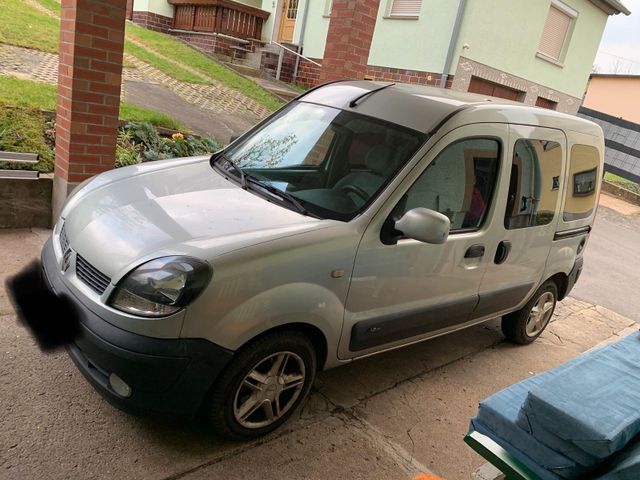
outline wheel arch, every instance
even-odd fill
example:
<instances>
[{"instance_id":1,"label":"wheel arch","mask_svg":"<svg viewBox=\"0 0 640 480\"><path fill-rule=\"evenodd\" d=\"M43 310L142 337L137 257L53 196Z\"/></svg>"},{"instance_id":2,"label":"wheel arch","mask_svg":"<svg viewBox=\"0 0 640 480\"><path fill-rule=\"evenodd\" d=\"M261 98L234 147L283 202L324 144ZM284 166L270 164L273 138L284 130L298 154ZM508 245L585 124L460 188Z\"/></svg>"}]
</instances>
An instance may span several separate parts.
<instances>
[{"instance_id":1,"label":"wheel arch","mask_svg":"<svg viewBox=\"0 0 640 480\"><path fill-rule=\"evenodd\" d=\"M565 273L559 272L548 278L544 283L548 281L553 281L556 285L558 292L558 299L559 301L563 300L566 296L568 288L568 277Z\"/></svg>"},{"instance_id":2,"label":"wheel arch","mask_svg":"<svg viewBox=\"0 0 640 480\"><path fill-rule=\"evenodd\" d=\"M289 331L301 332L310 340L316 353L317 361L317 371L323 370L327 360L328 350L328 341L323 331L319 328L309 323L298 322L288 323L276 326L262 332L244 343L238 350L245 348L246 346L262 337L278 332Z\"/></svg>"}]
</instances>

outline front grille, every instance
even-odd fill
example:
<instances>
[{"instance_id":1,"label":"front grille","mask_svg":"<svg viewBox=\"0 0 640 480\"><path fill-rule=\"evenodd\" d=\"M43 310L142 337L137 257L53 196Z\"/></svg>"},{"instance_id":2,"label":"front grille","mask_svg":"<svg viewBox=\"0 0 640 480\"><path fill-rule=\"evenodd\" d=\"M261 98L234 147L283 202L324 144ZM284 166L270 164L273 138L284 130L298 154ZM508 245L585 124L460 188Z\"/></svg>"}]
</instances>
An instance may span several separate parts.
<instances>
[{"instance_id":1,"label":"front grille","mask_svg":"<svg viewBox=\"0 0 640 480\"><path fill-rule=\"evenodd\" d=\"M66 233L66 224L63 224L62 228L60 232L59 239L61 250L64 254L67 250L69 247L69 242Z\"/></svg>"},{"instance_id":2,"label":"front grille","mask_svg":"<svg viewBox=\"0 0 640 480\"><path fill-rule=\"evenodd\" d=\"M77 277L93 290L101 295L106 289L110 282L110 278L95 268L79 254L76 255L76 273Z\"/></svg>"}]
</instances>

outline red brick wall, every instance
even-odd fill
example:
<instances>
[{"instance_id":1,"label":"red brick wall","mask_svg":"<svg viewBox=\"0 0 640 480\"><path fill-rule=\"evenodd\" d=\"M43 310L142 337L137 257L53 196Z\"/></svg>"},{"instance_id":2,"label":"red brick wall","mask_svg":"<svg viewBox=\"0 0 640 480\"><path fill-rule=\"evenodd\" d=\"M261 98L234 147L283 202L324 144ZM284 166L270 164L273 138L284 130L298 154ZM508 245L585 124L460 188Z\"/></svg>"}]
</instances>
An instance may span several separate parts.
<instances>
[{"instance_id":1,"label":"red brick wall","mask_svg":"<svg viewBox=\"0 0 640 480\"><path fill-rule=\"evenodd\" d=\"M137 24L151 30L167 33L173 25L173 19L169 17L146 11L132 11L132 21Z\"/></svg>"},{"instance_id":2,"label":"red brick wall","mask_svg":"<svg viewBox=\"0 0 640 480\"><path fill-rule=\"evenodd\" d=\"M298 85L303 86L309 88L316 86L320 83L320 75L322 68L321 66L318 66L306 61L301 59L298 70L298 74L295 83ZM322 63L322 60L312 59L318 63Z\"/></svg>"},{"instance_id":3,"label":"red brick wall","mask_svg":"<svg viewBox=\"0 0 640 480\"><path fill-rule=\"evenodd\" d=\"M114 168L120 98L126 7L127 0L61 0L61 14L56 122L55 175L71 183L81 182L97 173Z\"/></svg>"},{"instance_id":4,"label":"red brick wall","mask_svg":"<svg viewBox=\"0 0 640 480\"><path fill-rule=\"evenodd\" d=\"M376 80L380 80L419 84L434 86L440 86L441 74L437 73L411 70L393 68L376 66L368 66L367 73L367 79ZM445 88L451 88L454 76L450 75L447 79Z\"/></svg>"},{"instance_id":5,"label":"red brick wall","mask_svg":"<svg viewBox=\"0 0 640 480\"><path fill-rule=\"evenodd\" d=\"M367 72L367 65L371 43L375 26L380 0L333 0L332 12L327 36L322 69L320 75L320 82L344 79L363 79Z\"/></svg>"}]
</instances>

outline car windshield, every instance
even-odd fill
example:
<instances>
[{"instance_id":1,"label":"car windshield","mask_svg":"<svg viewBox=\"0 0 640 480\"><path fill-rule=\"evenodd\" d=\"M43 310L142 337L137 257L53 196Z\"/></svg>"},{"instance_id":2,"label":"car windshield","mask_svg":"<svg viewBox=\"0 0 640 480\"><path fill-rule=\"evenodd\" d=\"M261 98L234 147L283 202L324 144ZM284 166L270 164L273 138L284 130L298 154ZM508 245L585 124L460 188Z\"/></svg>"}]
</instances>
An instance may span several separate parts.
<instances>
[{"instance_id":1,"label":"car windshield","mask_svg":"<svg viewBox=\"0 0 640 480\"><path fill-rule=\"evenodd\" d=\"M348 221L366 208L424 142L426 135L391 123L325 106L294 101L252 135L223 152L222 156L227 162L218 166L227 169L245 185L265 195L279 194L284 199L298 204L298 210L320 217ZM254 188L257 183L265 188Z\"/></svg>"}]
</instances>

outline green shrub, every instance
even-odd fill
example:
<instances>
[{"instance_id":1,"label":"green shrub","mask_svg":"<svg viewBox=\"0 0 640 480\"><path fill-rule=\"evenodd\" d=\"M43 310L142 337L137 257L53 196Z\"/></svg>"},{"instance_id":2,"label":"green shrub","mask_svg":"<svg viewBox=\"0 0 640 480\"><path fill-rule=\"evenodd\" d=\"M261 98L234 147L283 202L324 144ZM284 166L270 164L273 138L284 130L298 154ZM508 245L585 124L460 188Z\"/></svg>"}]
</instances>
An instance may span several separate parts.
<instances>
[{"instance_id":1,"label":"green shrub","mask_svg":"<svg viewBox=\"0 0 640 480\"><path fill-rule=\"evenodd\" d=\"M2 108L0 112L0 151L34 153L40 155L40 160L36 165L19 163L0 162L0 169L20 169L37 170L43 172L49 172L53 170L54 156L52 140L53 134L53 126L51 122L47 122L41 112L35 109L15 108Z\"/></svg>"},{"instance_id":2,"label":"green shrub","mask_svg":"<svg viewBox=\"0 0 640 480\"><path fill-rule=\"evenodd\" d=\"M149 123L129 123L121 132L118 138L116 167L130 165L142 162L206 154L215 152L221 148L221 144L212 138L208 137L197 138L191 135L175 134L170 138L164 137Z\"/></svg>"}]
</instances>

